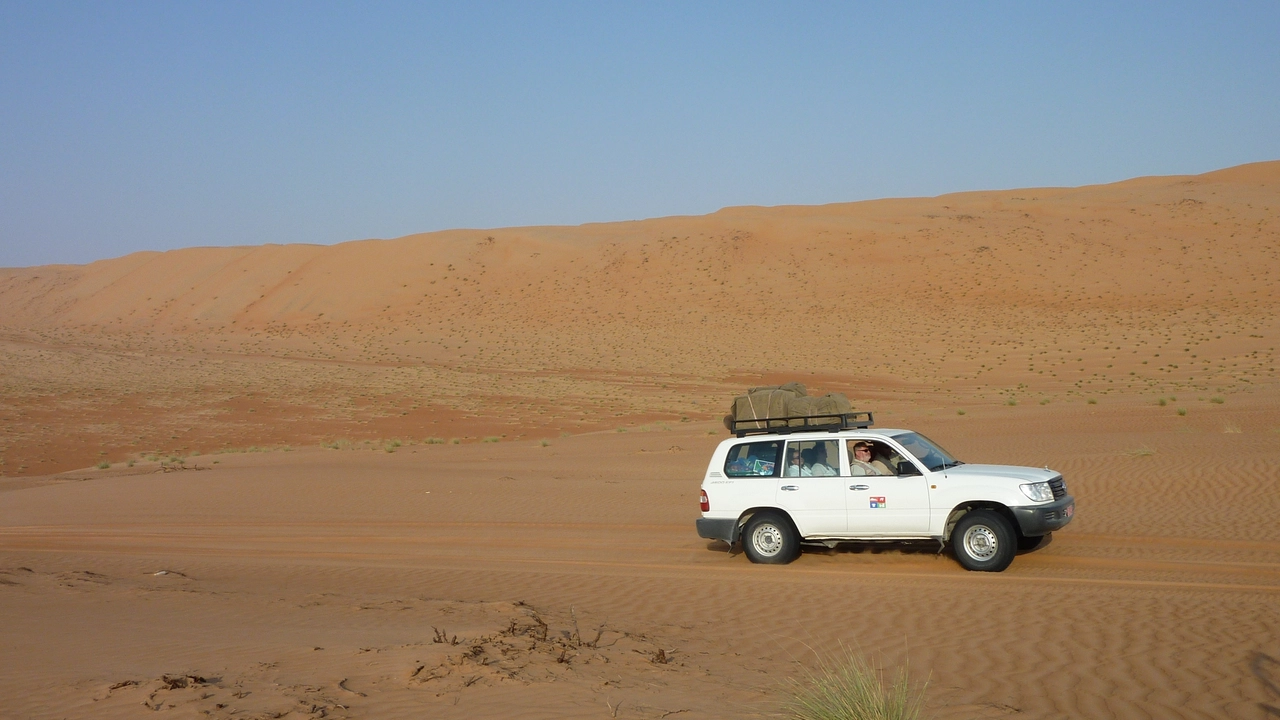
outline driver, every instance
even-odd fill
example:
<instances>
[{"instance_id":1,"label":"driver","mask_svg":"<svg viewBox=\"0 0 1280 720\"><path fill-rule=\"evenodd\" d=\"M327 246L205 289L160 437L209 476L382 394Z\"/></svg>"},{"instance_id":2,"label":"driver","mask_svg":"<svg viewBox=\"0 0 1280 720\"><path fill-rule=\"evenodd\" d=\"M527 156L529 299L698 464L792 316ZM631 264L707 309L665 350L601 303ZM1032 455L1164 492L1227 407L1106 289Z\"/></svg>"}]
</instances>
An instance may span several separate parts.
<instances>
[{"instance_id":1,"label":"driver","mask_svg":"<svg viewBox=\"0 0 1280 720\"><path fill-rule=\"evenodd\" d=\"M849 445L850 459L849 463L851 476L860 476L889 474L881 461L872 461L872 447L870 443L865 441L850 441Z\"/></svg>"}]
</instances>

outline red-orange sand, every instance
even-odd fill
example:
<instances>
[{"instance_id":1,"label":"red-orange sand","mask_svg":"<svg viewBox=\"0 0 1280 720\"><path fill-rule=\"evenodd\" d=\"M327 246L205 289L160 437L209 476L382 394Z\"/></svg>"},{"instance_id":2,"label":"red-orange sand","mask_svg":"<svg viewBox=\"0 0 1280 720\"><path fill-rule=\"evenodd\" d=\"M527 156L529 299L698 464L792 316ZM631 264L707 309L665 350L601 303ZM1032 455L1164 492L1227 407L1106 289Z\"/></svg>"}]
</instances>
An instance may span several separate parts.
<instances>
[{"instance_id":1,"label":"red-orange sand","mask_svg":"<svg viewBox=\"0 0 1280 720\"><path fill-rule=\"evenodd\" d=\"M0 718L225 717L737 718L774 716L792 679L850 647L924 684L928 715L939 718L1260 718L1280 701L1280 400L1274 357L1280 330L1280 163L1260 163L1192 177L1145 178L1099 187L1000 191L817 207L731 208L711 215L576 227L457 231L339 245L190 249L74 265L0 271ZM1000 575L968 573L927 547L812 550L788 567L758 567L695 535L697 487L730 397L749 385L793 379L848 395L883 426L918 428L967 461L1043 465L1062 471L1079 502L1076 521Z\"/></svg>"}]
</instances>

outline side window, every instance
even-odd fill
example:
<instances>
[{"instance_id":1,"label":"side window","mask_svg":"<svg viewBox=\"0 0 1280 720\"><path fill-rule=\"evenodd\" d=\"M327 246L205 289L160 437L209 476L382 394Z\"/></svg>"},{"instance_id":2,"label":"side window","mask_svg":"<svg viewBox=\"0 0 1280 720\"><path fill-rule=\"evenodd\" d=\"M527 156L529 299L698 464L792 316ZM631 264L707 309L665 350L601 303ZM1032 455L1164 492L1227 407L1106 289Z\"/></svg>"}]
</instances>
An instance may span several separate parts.
<instances>
[{"instance_id":1,"label":"side window","mask_svg":"<svg viewBox=\"0 0 1280 720\"><path fill-rule=\"evenodd\" d=\"M725 466L725 474L729 477L775 476L782 447L782 441L771 441L740 444L730 449Z\"/></svg>"},{"instance_id":2,"label":"side window","mask_svg":"<svg viewBox=\"0 0 1280 720\"><path fill-rule=\"evenodd\" d=\"M788 443L783 477L833 476L838 475L840 464L839 446L836 440L825 440L821 441L794 441Z\"/></svg>"}]
</instances>

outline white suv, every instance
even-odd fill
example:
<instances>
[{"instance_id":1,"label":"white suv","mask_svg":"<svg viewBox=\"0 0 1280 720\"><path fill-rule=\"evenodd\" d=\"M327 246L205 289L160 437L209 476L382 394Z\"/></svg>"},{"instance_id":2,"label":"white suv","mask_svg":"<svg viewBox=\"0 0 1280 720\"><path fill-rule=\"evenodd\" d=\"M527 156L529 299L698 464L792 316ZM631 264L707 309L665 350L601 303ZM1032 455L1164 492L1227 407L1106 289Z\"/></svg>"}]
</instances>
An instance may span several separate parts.
<instances>
[{"instance_id":1,"label":"white suv","mask_svg":"<svg viewBox=\"0 0 1280 720\"><path fill-rule=\"evenodd\" d=\"M839 422L818 431L803 421L796 427L733 428L737 437L723 441L714 452L702 484L699 536L734 544L740 541L750 561L760 563L789 563L799 555L801 542L834 546L843 541L935 540L940 548L949 542L958 561L969 570L998 572L1007 568L1019 548L1035 548L1045 536L1071 522L1075 499L1067 493L1062 475L1046 468L964 464L920 434L905 429L871 429L871 413L841 414Z\"/></svg>"}]
</instances>

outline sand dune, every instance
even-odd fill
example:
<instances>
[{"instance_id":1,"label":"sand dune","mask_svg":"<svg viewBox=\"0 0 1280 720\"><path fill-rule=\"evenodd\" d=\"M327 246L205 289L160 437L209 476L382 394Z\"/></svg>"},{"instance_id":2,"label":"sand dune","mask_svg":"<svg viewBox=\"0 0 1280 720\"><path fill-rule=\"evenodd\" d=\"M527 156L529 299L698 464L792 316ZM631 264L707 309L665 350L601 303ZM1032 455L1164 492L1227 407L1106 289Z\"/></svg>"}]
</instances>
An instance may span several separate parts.
<instances>
[{"instance_id":1,"label":"sand dune","mask_svg":"<svg viewBox=\"0 0 1280 720\"><path fill-rule=\"evenodd\" d=\"M1083 402L1086 397L1250 392L1274 376L1280 248L1274 223L1280 200L1280 163L1261 163L1198 176L1141 179L1103 186L987 192L814 207L730 208L711 215L598 225L447 232L336 245L203 248L137 255L85 265L0 270L0 316L7 416L3 473L38 473L84 466L104 450L112 460L144 450L191 450L343 437L362 440L413 434L428 407L442 437L545 436L649 420L712 417L730 391L765 375L804 373L859 398L923 394L952 403ZM47 436L79 434L80 452Z\"/></svg>"},{"instance_id":2,"label":"sand dune","mask_svg":"<svg viewBox=\"0 0 1280 720\"><path fill-rule=\"evenodd\" d=\"M1258 717L1280 702L1280 499L1280 395L1275 368L1280 268L1280 161L1185 177L1142 178L1109 185L984 192L811 207L729 208L710 215L582 226L453 231L337 245L200 248L136 255L85 265L0 270L0 642L0 717L528 717L769 717L778 711L789 679L852 646L891 669L908 662L935 718ZM882 425L920 429L967 461L1046 465L1063 472L1079 503L1076 521L998 576L967 573L933 546L809 551L789 567L759 567L694 534L697 488L728 400L745 386L795 379L848 395Z\"/></svg>"}]
</instances>

